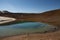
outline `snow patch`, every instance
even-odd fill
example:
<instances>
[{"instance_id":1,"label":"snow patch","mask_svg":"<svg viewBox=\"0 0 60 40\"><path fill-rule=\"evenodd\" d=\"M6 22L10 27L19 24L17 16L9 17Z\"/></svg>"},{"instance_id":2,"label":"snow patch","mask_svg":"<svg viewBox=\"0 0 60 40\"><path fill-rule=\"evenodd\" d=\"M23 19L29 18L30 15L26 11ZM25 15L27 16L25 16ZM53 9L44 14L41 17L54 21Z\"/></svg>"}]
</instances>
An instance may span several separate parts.
<instances>
[{"instance_id":1,"label":"snow patch","mask_svg":"<svg viewBox=\"0 0 60 40\"><path fill-rule=\"evenodd\" d=\"M0 16L0 24L6 23L9 22L17 20L15 18L5 17Z\"/></svg>"}]
</instances>

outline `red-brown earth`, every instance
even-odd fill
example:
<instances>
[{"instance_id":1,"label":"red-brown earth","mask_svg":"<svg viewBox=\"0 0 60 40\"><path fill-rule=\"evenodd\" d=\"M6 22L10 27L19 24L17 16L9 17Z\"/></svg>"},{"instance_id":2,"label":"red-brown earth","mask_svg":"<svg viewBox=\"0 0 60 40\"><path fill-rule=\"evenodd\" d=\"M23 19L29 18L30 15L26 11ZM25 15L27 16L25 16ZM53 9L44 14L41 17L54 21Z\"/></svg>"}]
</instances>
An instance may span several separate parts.
<instances>
[{"instance_id":1,"label":"red-brown earth","mask_svg":"<svg viewBox=\"0 0 60 40\"><path fill-rule=\"evenodd\" d=\"M0 12L0 16L12 17L18 19L15 21L33 21L40 22L47 23L51 25L53 25L59 28L60 29L60 9L56 9L58 10L53 10L41 13L37 14L29 13L14 13L6 12L4 13ZM60 30L59 30L57 31L48 33L38 34L32 34L26 35L28 34L24 35L20 35L14 36L9 37L1 38L1 40L60 40Z\"/></svg>"}]
</instances>

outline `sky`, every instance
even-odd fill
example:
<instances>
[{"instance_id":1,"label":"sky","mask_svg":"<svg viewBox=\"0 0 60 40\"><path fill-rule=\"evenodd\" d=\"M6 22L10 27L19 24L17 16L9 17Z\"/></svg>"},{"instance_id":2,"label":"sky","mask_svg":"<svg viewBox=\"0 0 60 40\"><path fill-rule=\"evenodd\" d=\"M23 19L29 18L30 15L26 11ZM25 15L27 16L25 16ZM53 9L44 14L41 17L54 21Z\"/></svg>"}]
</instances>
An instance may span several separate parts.
<instances>
[{"instance_id":1,"label":"sky","mask_svg":"<svg viewBox=\"0 0 60 40\"><path fill-rule=\"evenodd\" d=\"M1 11L6 10L12 12L17 12L30 13L39 13L44 12L50 10L60 9L60 0L0 0L0 9Z\"/></svg>"}]
</instances>

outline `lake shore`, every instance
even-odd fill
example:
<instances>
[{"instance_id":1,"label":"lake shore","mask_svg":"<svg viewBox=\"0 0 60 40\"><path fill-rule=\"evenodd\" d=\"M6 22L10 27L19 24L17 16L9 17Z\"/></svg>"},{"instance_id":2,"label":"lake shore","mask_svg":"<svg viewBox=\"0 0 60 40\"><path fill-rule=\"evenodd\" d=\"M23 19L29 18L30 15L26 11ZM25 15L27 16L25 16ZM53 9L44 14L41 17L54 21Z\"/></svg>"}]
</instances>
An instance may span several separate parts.
<instances>
[{"instance_id":1,"label":"lake shore","mask_svg":"<svg viewBox=\"0 0 60 40\"><path fill-rule=\"evenodd\" d=\"M15 18L18 19L15 21L26 21L24 20L28 21L26 20L31 21L41 22L53 25L57 27L59 27L59 30L60 28L60 9L58 10L54 10L46 12L44 12L40 14L27 14L23 13L25 14L21 13L3 13L5 14L1 13L0 12L0 16L3 16ZM0 40L60 40L60 30L59 31L58 29L58 31L49 33L41 34L36 34L38 33L34 34L32 34L26 35L28 34L24 35L18 35L9 37L1 38ZM23 16L24 17L21 16L22 14Z\"/></svg>"},{"instance_id":2,"label":"lake shore","mask_svg":"<svg viewBox=\"0 0 60 40\"><path fill-rule=\"evenodd\" d=\"M55 31L57 32L54 32L42 34L39 33L31 34L19 35L8 37L3 38L0 40L59 40L60 39L59 35L60 37L60 31Z\"/></svg>"}]
</instances>

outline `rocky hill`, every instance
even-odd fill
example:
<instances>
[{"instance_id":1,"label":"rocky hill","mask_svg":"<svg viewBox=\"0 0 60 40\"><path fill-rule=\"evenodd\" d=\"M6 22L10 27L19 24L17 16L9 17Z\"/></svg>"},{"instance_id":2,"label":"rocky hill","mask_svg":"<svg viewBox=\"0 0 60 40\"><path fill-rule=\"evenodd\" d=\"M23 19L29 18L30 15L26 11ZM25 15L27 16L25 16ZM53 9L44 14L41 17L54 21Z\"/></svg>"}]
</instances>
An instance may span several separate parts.
<instances>
[{"instance_id":1,"label":"rocky hill","mask_svg":"<svg viewBox=\"0 0 60 40\"><path fill-rule=\"evenodd\" d=\"M53 10L41 13L35 14L37 13L33 14L35 13L13 13L6 11L1 12L0 10L0 16L12 17L18 19L15 21L34 21L47 23L53 25L60 26L60 9L56 9L58 10Z\"/></svg>"},{"instance_id":2,"label":"rocky hill","mask_svg":"<svg viewBox=\"0 0 60 40\"><path fill-rule=\"evenodd\" d=\"M12 17L18 19L15 21L34 21L46 23L59 27L59 28L60 29L60 9L56 9L58 10L53 10L41 13L37 14L29 13L13 13L5 11L6 12L0 12L0 16ZM49 33L44 33L46 34L42 33L44 34L37 33L39 34L32 34L20 35L9 37L1 38L1 40L60 40L60 30L57 30L59 31L57 31Z\"/></svg>"}]
</instances>

